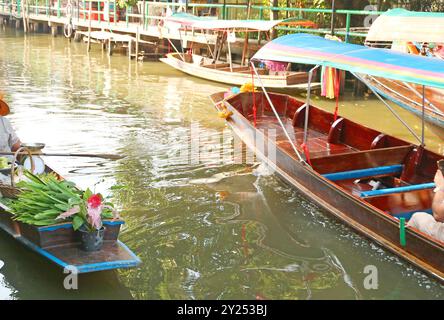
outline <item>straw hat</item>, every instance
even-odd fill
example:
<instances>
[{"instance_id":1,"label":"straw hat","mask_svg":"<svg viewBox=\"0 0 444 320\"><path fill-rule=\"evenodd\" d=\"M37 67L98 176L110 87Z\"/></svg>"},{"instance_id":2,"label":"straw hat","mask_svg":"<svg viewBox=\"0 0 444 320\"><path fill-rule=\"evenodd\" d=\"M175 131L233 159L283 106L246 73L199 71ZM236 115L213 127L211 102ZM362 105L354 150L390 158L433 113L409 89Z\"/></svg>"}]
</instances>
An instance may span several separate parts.
<instances>
[{"instance_id":1,"label":"straw hat","mask_svg":"<svg viewBox=\"0 0 444 320\"><path fill-rule=\"evenodd\" d=\"M10 113L10 109L7 103L1 99L0 100L0 116L5 116L9 114Z\"/></svg>"}]
</instances>

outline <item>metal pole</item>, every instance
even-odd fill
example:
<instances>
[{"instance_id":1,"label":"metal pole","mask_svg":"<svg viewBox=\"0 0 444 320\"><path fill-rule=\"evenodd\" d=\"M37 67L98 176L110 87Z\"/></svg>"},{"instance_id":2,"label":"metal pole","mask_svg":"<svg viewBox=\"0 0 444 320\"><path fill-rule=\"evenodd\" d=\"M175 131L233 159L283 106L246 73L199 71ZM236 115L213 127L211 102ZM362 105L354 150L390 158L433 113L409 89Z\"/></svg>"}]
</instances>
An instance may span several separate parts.
<instances>
[{"instance_id":1,"label":"metal pole","mask_svg":"<svg viewBox=\"0 0 444 320\"><path fill-rule=\"evenodd\" d=\"M304 126L304 144L306 144L308 139L308 129L309 115L309 111L311 96L311 85L312 81L313 73L318 67L319 69L319 65L317 65L314 67L309 71L308 80L307 96L306 103L305 119Z\"/></svg>"},{"instance_id":2,"label":"metal pole","mask_svg":"<svg viewBox=\"0 0 444 320\"><path fill-rule=\"evenodd\" d=\"M251 65L256 76L265 95L267 100L284 132L286 136L294 151L298 157L301 163L306 161L304 159L299 152L291 139L289 134L286 129L270 98L267 91L264 86L262 81L253 62L251 60Z\"/></svg>"},{"instance_id":3,"label":"metal pole","mask_svg":"<svg viewBox=\"0 0 444 320\"><path fill-rule=\"evenodd\" d=\"M335 32L335 0L332 0L332 6L331 23L331 35L334 36Z\"/></svg>"},{"instance_id":4,"label":"metal pole","mask_svg":"<svg viewBox=\"0 0 444 320\"><path fill-rule=\"evenodd\" d=\"M426 94L425 85L422 86L423 91L422 94L423 98L422 101L422 132L421 139L422 141L421 146L424 147L425 147L425 105L426 101L425 94Z\"/></svg>"},{"instance_id":5,"label":"metal pole","mask_svg":"<svg viewBox=\"0 0 444 320\"><path fill-rule=\"evenodd\" d=\"M421 139L413 130L396 112L376 91L369 82L357 74L353 72L352 73L353 75L365 84L367 85L367 86L380 101L384 103L384 104L395 117L405 126L408 130L419 142L419 143L423 143Z\"/></svg>"}]
</instances>

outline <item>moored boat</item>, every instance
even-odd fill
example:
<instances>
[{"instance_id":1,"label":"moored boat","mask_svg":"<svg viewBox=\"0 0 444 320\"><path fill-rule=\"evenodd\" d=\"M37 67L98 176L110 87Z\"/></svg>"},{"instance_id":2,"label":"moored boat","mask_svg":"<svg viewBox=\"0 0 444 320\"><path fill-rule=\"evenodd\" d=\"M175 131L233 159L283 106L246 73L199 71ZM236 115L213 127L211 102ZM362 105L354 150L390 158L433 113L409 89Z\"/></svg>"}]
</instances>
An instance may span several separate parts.
<instances>
[{"instance_id":1,"label":"moored boat","mask_svg":"<svg viewBox=\"0 0 444 320\"><path fill-rule=\"evenodd\" d=\"M174 68L192 76L198 77L206 80L239 86L252 81L252 77L250 67L246 66L235 65L230 68L229 63L224 62L212 63L211 59L198 55L192 54L170 53L164 58L159 59ZM265 87L269 88L290 89L307 89L307 72L276 71L271 73L262 67L259 72L263 75L261 78Z\"/></svg>"},{"instance_id":2,"label":"moored boat","mask_svg":"<svg viewBox=\"0 0 444 320\"><path fill-rule=\"evenodd\" d=\"M63 222L56 224L42 226L38 226L24 223L16 220L9 207L3 203L0 203L0 228L15 240L21 243L26 247L32 250L61 268L70 268L71 272L87 273L114 269L135 267L140 264L140 259L123 243L118 238L121 227L125 222L120 219L111 219L103 220L103 225L105 228L103 245L100 250L90 252L82 250L80 244L80 237L78 233L74 231L73 226L71 222ZM46 173L54 173L61 179L62 177L46 166Z\"/></svg>"},{"instance_id":3,"label":"moored boat","mask_svg":"<svg viewBox=\"0 0 444 320\"><path fill-rule=\"evenodd\" d=\"M366 46L389 48L394 51L398 51L420 56L424 55L423 59L444 59L444 14L440 13L420 12L413 12L403 9L393 9L383 14L374 21L366 38ZM371 88L386 98L419 117L422 117L422 111L423 97L425 101L425 120L431 125L430 127L440 138L444 138L444 89L428 87L423 94L422 87L412 83L364 75Z\"/></svg>"},{"instance_id":4,"label":"moored boat","mask_svg":"<svg viewBox=\"0 0 444 320\"><path fill-rule=\"evenodd\" d=\"M252 72L247 62L247 52L249 48L248 36L246 37L242 53L242 57L240 63L233 62L233 49L231 43L234 39L229 39L230 35L234 35L238 32L242 32L247 34L252 32L267 33L274 27L282 23L290 23L289 21L231 20L218 20L196 17L189 14L181 13L177 13L165 19L166 23L171 23L179 25L183 30L185 35L188 29L193 32L196 30L202 30L204 34L211 32L215 33L218 37L213 47L209 42L206 50L210 51L207 56L190 52L186 50L170 53L164 58L159 59L174 68L187 74L207 80L233 85L240 86L248 82L254 82ZM265 87L271 88L290 89L306 89L308 77L307 72L303 70L299 71L291 71L291 64L269 65L265 64L257 69L261 75ZM304 20L299 21L291 21L292 25L311 26ZM227 52L227 58L223 61L221 57L224 47ZM192 45L188 44L191 49Z\"/></svg>"},{"instance_id":5,"label":"moored boat","mask_svg":"<svg viewBox=\"0 0 444 320\"><path fill-rule=\"evenodd\" d=\"M433 180L437 167L437 161L444 157L425 149L420 138L418 146L413 144L322 110L310 104L310 99L303 101L287 95L264 92L239 93L224 100L225 93L214 94L211 98L220 112L226 116L229 125L248 147L255 151L256 155L272 167L279 176L333 215L357 231L440 280L444 282L444 243L414 228L404 226L413 213L420 211L431 213L434 185ZM355 73L383 76L389 79L412 82L422 86L444 87L444 62L433 61L432 65L417 64L422 58L392 52L336 42L309 35L289 35L277 39L263 47L253 58L266 59L273 57L279 61L290 61L337 68Z\"/></svg>"}]
</instances>

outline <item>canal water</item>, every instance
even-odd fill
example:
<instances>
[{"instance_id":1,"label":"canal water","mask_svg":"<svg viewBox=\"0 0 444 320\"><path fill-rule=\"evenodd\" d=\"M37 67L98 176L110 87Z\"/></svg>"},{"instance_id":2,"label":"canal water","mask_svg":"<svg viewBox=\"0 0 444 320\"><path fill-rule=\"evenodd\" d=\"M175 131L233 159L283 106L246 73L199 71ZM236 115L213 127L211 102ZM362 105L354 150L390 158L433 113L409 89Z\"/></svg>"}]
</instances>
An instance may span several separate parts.
<instances>
[{"instance_id":1,"label":"canal water","mask_svg":"<svg viewBox=\"0 0 444 320\"><path fill-rule=\"evenodd\" d=\"M109 195L122 210L126 223L120 238L143 260L139 268L83 275L79 279L78 290L64 290L62 271L0 232L0 299L93 299L437 299L444 298L444 289L435 281L338 222L269 172L259 163L240 164L218 161L216 154L230 153L231 134L212 107L207 95L227 87L186 76L159 62L129 62L126 56L116 55L110 58L96 45L88 55L84 43L71 43L63 37L53 38L45 34L26 35L7 28L0 31L0 88L12 109L11 120L23 142L46 142L46 152L67 152L118 153L126 155L125 159L116 162L81 158L48 158L47 162L60 173L85 188L90 187ZM341 102L341 113L363 123L410 140L409 134L382 105L371 99L349 100ZM375 266L378 272L377 290L365 287L366 269ZM440 152L442 147L431 131L427 130L428 146ZM192 144L198 147L200 159L188 161ZM419 123L414 117L401 112L408 122L419 131ZM316 98L318 104L331 110L334 103ZM192 131L200 133L197 145ZM113 185L122 186L116 190L109 190Z\"/></svg>"}]
</instances>

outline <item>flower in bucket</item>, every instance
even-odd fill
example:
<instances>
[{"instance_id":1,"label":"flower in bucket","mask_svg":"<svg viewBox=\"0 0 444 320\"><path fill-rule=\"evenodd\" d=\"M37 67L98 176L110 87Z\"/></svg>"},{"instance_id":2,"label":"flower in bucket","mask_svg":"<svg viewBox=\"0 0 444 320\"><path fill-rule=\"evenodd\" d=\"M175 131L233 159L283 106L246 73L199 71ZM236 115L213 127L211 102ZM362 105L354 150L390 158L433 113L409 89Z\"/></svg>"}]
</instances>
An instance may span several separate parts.
<instances>
[{"instance_id":1,"label":"flower in bucket","mask_svg":"<svg viewBox=\"0 0 444 320\"><path fill-rule=\"evenodd\" d=\"M78 230L80 227L84 227L87 231L92 232L102 229L102 218L108 219L109 218L118 219L119 215L112 206L111 204L105 203L101 194L93 194L88 188L83 194L81 198L74 199L70 199L69 202L72 207L65 212L59 215L56 219L59 220L70 218L72 218L72 221L74 230Z\"/></svg>"}]
</instances>

